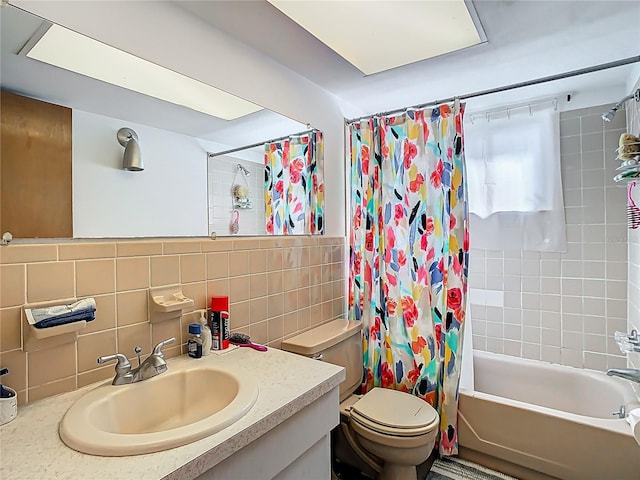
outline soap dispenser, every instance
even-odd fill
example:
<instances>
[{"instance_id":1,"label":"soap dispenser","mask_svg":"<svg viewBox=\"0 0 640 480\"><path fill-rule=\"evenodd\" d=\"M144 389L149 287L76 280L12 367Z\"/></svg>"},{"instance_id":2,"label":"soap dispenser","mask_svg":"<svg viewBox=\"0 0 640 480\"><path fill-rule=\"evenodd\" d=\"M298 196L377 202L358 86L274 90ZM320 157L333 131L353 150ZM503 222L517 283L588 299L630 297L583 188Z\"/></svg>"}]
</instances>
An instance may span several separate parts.
<instances>
[{"instance_id":1,"label":"soap dispenser","mask_svg":"<svg viewBox=\"0 0 640 480\"><path fill-rule=\"evenodd\" d=\"M199 321L201 325L202 345L202 355L205 356L210 354L212 346L212 336L210 328L209 328L206 316L206 308L199 311L201 315Z\"/></svg>"}]
</instances>

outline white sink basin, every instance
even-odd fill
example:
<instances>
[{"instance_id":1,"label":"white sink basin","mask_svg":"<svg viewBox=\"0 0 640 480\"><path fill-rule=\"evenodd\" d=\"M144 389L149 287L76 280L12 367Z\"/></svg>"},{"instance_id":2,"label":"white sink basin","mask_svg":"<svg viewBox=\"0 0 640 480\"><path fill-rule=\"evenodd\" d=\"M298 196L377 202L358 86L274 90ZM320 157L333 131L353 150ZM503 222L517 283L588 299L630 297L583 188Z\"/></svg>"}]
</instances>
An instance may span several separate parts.
<instances>
[{"instance_id":1,"label":"white sink basin","mask_svg":"<svg viewBox=\"0 0 640 480\"><path fill-rule=\"evenodd\" d=\"M114 386L109 383L100 386L82 396L67 412L60 423L59 432L64 444L83 453L105 456L123 456L156 452L183 445L200 439L226 428L247 413L257 399L258 387L255 382L230 372L212 367L188 366L172 370L170 365L169 371L148 380L128 385Z\"/></svg>"}]
</instances>

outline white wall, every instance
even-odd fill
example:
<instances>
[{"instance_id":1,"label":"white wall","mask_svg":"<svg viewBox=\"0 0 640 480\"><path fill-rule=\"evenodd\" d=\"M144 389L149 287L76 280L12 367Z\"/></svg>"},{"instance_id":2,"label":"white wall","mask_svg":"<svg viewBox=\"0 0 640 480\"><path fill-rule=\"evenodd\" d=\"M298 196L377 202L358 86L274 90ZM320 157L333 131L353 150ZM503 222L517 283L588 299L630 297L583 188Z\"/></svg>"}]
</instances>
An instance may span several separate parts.
<instances>
[{"instance_id":1,"label":"white wall","mask_svg":"<svg viewBox=\"0 0 640 480\"><path fill-rule=\"evenodd\" d=\"M74 238L163 236L207 236L207 151L215 149L216 144L191 137L143 125L86 112L73 110L73 214ZM138 135L145 169L140 172L125 171L121 168L124 149L117 141L116 134L120 127L131 127Z\"/></svg>"},{"instance_id":2,"label":"white wall","mask_svg":"<svg viewBox=\"0 0 640 480\"><path fill-rule=\"evenodd\" d=\"M12 0L10 3L59 24L244 98L323 131L325 135L325 177L326 219L325 232L329 235L345 235L344 153L343 116L335 97L309 80L286 68L272 59L213 28L172 3L149 1L130 1L126 2L96 1L89 2Z\"/></svg>"}]
</instances>

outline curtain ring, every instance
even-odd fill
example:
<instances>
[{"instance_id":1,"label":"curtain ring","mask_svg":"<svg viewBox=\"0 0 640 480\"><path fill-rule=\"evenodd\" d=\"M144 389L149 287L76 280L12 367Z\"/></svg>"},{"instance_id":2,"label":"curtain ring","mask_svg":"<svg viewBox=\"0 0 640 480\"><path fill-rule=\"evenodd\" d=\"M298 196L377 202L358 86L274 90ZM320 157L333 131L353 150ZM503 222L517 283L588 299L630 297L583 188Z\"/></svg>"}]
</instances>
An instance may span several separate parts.
<instances>
[{"instance_id":1,"label":"curtain ring","mask_svg":"<svg viewBox=\"0 0 640 480\"><path fill-rule=\"evenodd\" d=\"M486 114L486 119L489 124L490 121L490 114L488 111Z\"/></svg>"},{"instance_id":2,"label":"curtain ring","mask_svg":"<svg viewBox=\"0 0 640 480\"><path fill-rule=\"evenodd\" d=\"M529 115L532 116L533 116L532 111L531 105L529 103L528 107L529 111Z\"/></svg>"},{"instance_id":3,"label":"curtain ring","mask_svg":"<svg viewBox=\"0 0 640 480\"><path fill-rule=\"evenodd\" d=\"M510 109L507 108L506 112L507 114L508 119L510 120L511 116L510 118L511 112L510 114Z\"/></svg>"},{"instance_id":4,"label":"curtain ring","mask_svg":"<svg viewBox=\"0 0 640 480\"><path fill-rule=\"evenodd\" d=\"M553 100L554 111L557 111L558 107L558 100L556 99Z\"/></svg>"}]
</instances>

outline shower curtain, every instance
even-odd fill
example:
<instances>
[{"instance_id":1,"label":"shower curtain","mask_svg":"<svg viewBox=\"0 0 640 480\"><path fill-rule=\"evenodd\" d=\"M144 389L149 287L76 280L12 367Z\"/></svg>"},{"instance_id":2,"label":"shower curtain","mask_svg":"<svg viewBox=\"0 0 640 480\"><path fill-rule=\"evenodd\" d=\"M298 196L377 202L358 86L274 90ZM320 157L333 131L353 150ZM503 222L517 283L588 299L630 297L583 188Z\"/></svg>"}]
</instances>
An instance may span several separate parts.
<instances>
[{"instance_id":1,"label":"shower curtain","mask_svg":"<svg viewBox=\"0 0 640 480\"><path fill-rule=\"evenodd\" d=\"M351 155L351 206L349 319L363 321L364 392L378 386L412 393L430 403L440 414L440 454L447 455L457 454L457 408L468 271L468 221L462 129L464 106L457 103L426 110L409 110L398 116L370 118L350 125Z\"/></svg>"},{"instance_id":2,"label":"shower curtain","mask_svg":"<svg viewBox=\"0 0 640 480\"><path fill-rule=\"evenodd\" d=\"M265 144L265 207L266 233L272 235L322 234L324 230L324 189L323 170L324 156L323 135L321 131L314 130L307 134L295 136Z\"/></svg>"}]
</instances>

